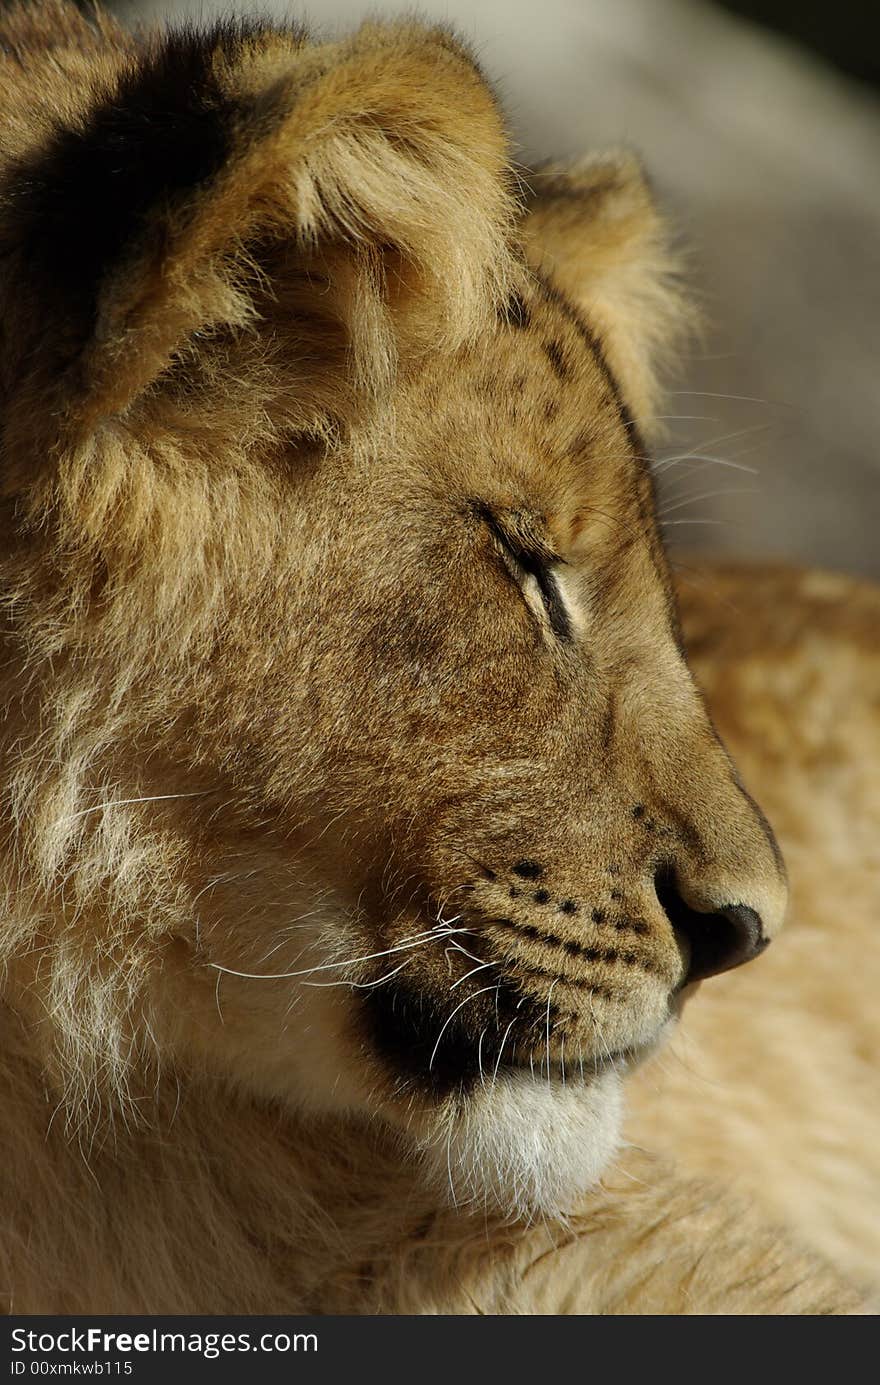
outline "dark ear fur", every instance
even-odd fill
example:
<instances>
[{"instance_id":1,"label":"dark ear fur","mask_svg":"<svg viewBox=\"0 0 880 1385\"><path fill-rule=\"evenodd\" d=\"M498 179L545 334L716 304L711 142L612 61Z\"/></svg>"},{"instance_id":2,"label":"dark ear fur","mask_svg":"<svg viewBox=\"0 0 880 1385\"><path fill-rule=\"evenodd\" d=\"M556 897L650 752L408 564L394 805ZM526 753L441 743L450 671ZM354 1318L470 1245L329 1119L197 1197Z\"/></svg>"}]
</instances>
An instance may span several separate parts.
<instances>
[{"instance_id":1,"label":"dark ear fur","mask_svg":"<svg viewBox=\"0 0 880 1385\"><path fill-rule=\"evenodd\" d=\"M99 56L78 116L53 113L47 138L10 166L0 218L0 242L6 265L3 312L8 327L3 361L6 476L28 450L81 444L107 421L129 418L132 407L189 370L205 385L211 376L210 357L256 335L267 320L276 350L281 337L291 354L283 401L284 427L320 431L346 417L389 379L401 347L449 347L473 333L502 291L508 271L507 241L512 217L503 126L489 89L469 57L447 33L413 24L366 25L347 42L310 46L300 31L236 23L151 37L143 46L112 32L91 40ZM53 426L33 438L35 416ZM56 106L67 113L74 102L62 92Z\"/></svg>"},{"instance_id":2,"label":"dark ear fur","mask_svg":"<svg viewBox=\"0 0 880 1385\"><path fill-rule=\"evenodd\" d=\"M694 312L680 289L678 257L673 253L668 226L658 208L638 161L628 153L588 159L569 168L552 164L531 176L531 200L521 228L528 258L535 268L548 275L581 309L596 334L635 419L646 433L657 432L653 419L660 397L661 370L695 322Z\"/></svg>"}]
</instances>

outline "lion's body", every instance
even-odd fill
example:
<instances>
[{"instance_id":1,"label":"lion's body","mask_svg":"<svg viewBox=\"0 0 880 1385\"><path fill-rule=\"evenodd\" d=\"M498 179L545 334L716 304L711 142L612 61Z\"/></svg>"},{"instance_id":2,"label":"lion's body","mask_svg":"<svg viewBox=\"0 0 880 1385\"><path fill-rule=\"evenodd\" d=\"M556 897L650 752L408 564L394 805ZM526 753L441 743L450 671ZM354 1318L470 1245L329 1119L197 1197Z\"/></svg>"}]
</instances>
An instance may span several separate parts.
<instances>
[{"instance_id":1,"label":"lion's body","mask_svg":"<svg viewBox=\"0 0 880 1385\"><path fill-rule=\"evenodd\" d=\"M513 200L504 132L484 78L450 36L413 25L367 27L346 44L311 47L298 32L226 29L140 44L51 1L5 16L0 134L3 817L0 823L4 981L0 1195L2 1284L12 1311L845 1312L858 1306L844 1276L871 1285L878 1261L876 1030L870 1007L878 832L877 593L832 578L709 574L684 594L691 653L746 780L778 824L792 872L793 930L765 959L691 999L683 1028L710 1081L662 1054L633 1078L632 1139L664 1156L618 1154L622 1075L662 1034L683 985L758 955L779 928L785 876L772 835L717 739L684 660L641 436L659 399L655 363L685 318L660 218L631 159L538 176L527 213Z\"/></svg>"}]
</instances>

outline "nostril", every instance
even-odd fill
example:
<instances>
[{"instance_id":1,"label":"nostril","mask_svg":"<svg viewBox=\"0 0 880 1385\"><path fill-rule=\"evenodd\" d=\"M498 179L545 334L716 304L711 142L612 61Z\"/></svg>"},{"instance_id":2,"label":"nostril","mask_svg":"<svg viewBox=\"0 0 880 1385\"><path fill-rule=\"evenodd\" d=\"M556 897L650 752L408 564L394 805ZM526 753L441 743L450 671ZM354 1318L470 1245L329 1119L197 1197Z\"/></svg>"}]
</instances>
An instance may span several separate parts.
<instances>
[{"instance_id":1,"label":"nostril","mask_svg":"<svg viewBox=\"0 0 880 1385\"><path fill-rule=\"evenodd\" d=\"M742 904L730 905L712 912L696 910L686 903L679 890L673 873L667 870L659 873L655 879L657 897L675 931L686 943L688 956L686 981L696 981L738 967L759 955L769 943L763 932L761 918L753 908Z\"/></svg>"}]
</instances>

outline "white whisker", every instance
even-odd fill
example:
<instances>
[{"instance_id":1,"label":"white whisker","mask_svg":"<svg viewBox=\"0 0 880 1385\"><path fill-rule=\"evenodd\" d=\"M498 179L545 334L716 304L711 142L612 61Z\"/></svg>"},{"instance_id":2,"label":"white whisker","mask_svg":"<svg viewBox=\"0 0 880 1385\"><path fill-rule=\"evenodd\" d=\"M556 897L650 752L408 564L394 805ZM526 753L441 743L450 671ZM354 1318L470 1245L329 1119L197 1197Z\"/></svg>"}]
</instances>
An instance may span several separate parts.
<instances>
[{"instance_id":1,"label":"white whisker","mask_svg":"<svg viewBox=\"0 0 880 1385\"><path fill-rule=\"evenodd\" d=\"M688 453L661 458L653 465L653 470L657 473L662 473L674 464L693 464L695 468L701 463L705 462L734 469L755 476L759 475L759 469L741 462L705 453Z\"/></svg>"},{"instance_id":2,"label":"white whisker","mask_svg":"<svg viewBox=\"0 0 880 1385\"><path fill-rule=\"evenodd\" d=\"M480 1034L478 1044L478 1067L481 1085L485 1088L485 1077L482 1062L482 1049L483 1041L488 1026L484 1026Z\"/></svg>"},{"instance_id":3,"label":"white whisker","mask_svg":"<svg viewBox=\"0 0 880 1385\"><path fill-rule=\"evenodd\" d=\"M423 934L414 936L412 940L400 943L388 949L339 962L326 963L303 969L276 974L254 973L247 973L226 967L214 962L206 964L220 972L246 979L267 979L272 980L289 979L310 975L316 972L357 965L361 963L387 956L422 945L426 943L449 935L450 929L439 932L434 928Z\"/></svg>"},{"instance_id":4,"label":"white whisker","mask_svg":"<svg viewBox=\"0 0 880 1385\"><path fill-rule=\"evenodd\" d=\"M477 966L454 982L449 988L450 992L456 988L465 981L478 972L490 967L499 965L497 961L489 961Z\"/></svg>"},{"instance_id":5,"label":"white whisker","mask_svg":"<svg viewBox=\"0 0 880 1385\"><path fill-rule=\"evenodd\" d=\"M688 390L678 390L669 392L673 395L683 395L693 397L702 397L724 399L745 402L753 402L770 406L785 407L793 407L781 401L774 401L757 397L708 391Z\"/></svg>"},{"instance_id":6,"label":"white whisker","mask_svg":"<svg viewBox=\"0 0 880 1385\"><path fill-rule=\"evenodd\" d=\"M104 809L141 803L181 799L199 796L206 796L209 790L187 793L167 794L111 800L78 811L60 818L58 822L69 822L93 813L103 811Z\"/></svg>"},{"instance_id":7,"label":"white whisker","mask_svg":"<svg viewBox=\"0 0 880 1385\"><path fill-rule=\"evenodd\" d=\"M478 963L482 961L481 958L469 952L457 942L454 940L450 947L444 950L447 954L453 950L457 951L471 960Z\"/></svg>"},{"instance_id":8,"label":"white whisker","mask_svg":"<svg viewBox=\"0 0 880 1385\"><path fill-rule=\"evenodd\" d=\"M727 488L701 493L680 499L671 504L665 506L658 510L658 519L664 520L666 515L673 513L689 505L698 503L707 500L722 497L760 494L756 488L738 488Z\"/></svg>"},{"instance_id":9,"label":"white whisker","mask_svg":"<svg viewBox=\"0 0 880 1385\"><path fill-rule=\"evenodd\" d=\"M222 1012L220 1001L220 983L222 978L219 972L216 978L215 991L215 1003L221 1025L225 1025L225 1021Z\"/></svg>"},{"instance_id":10,"label":"white whisker","mask_svg":"<svg viewBox=\"0 0 880 1385\"><path fill-rule=\"evenodd\" d=\"M768 431L771 425L767 423L759 423L723 433L697 443L684 455L694 455L709 448L744 437Z\"/></svg>"},{"instance_id":11,"label":"white whisker","mask_svg":"<svg viewBox=\"0 0 880 1385\"><path fill-rule=\"evenodd\" d=\"M547 1067L547 1081L549 1086L550 1081L551 1067L550 1042L550 1020L552 993L553 989L557 982L555 979L550 985L547 999L546 1016L546 1045Z\"/></svg>"},{"instance_id":12,"label":"white whisker","mask_svg":"<svg viewBox=\"0 0 880 1385\"><path fill-rule=\"evenodd\" d=\"M385 983L409 965L413 959L409 956L395 968L378 979L367 982L356 982L344 980L339 981L317 982L305 981L301 984L314 988L347 987L354 989L369 989Z\"/></svg>"},{"instance_id":13,"label":"white whisker","mask_svg":"<svg viewBox=\"0 0 880 1385\"><path fill-rule=\"evenodd\" d=\"M493 1085L495 1084L500 1066L506 1040L518 1017L514 1016L508 1024L503 1036L494 1067L492 1079Z\"/></svg>"},{"instance_id":14,"label":"white whisker","mask_svg":"<svg viewBox=\"0 0 880 1385\"><path fill-rule=\"evenodd\" d=\"M457 1013L470 1001L485 993L497 988L498 987L487 986L476 991L462 1000L453 1010L447 1018L442 1026L432 1052L428 1067L429 1072L432 1068L434 1059L437 1053L443 1034Z\"/></svg>"}]
</instances>

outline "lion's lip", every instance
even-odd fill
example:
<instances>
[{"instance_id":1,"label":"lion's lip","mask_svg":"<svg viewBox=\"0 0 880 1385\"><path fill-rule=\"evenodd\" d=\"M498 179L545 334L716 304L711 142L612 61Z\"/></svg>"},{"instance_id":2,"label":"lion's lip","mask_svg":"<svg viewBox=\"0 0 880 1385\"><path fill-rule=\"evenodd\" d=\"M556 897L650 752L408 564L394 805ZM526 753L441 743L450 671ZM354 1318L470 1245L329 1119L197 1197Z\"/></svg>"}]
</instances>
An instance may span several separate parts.
<instances>
[{"instance_id":1,"label":"lion's lip","mask_svg":"<svg viewBox=\"0 0 880 1385\"><path fill-rule=\"evenodd\" d=\"M546 1003L535 997L532 1011L521 1009L524 997L511 987L506 993L499 987L485 986L502 1012L496 1016L489 1001L485 1001L485 1012L476 1017L473 1006L468 1014L469 1026L457 1019L464 1003L449 1011L447 997L436 989L422 988L414 980L396 976L390 985L374 986L359 993L364 1036L379 1060L398 1082L405 1081L435 1097L491 1085L498 1075L516 1076L517 1080L561 1084L588 1084L611 1072L622 1077L653 1050L667 1026L668 1011L658 1028L633 1024L627 1040L612 1049L605 1049L601 1034L589 1036L595 1048L581 1058L578 1033L568 1034L562 1029L547 1031ZM511 1033L518 1019L526 1021L519 1043ZM478 989L470 999L476 1000L483 994Z\"/></svg>"},{"instance_id":2,"label":"lion's lip","mask_svg":"<svg viewBox=\"0 0 880 1385\"><path fill-rule=\"evenodd\" d=\"M502 1063L498 1069L500 1073L523 1075L533 1078L537 1082L557 1081L565 1083L588 1082L610 1071L620 1073L629 1071L651 1053L659 1040L659 1036L646 1044L621 1048L599 1056L591 1057L589 1061L582 1064L578 1061L563 1065L561 1061L554 1059L549 1066L549 1076L546 1062L512 1061Z\"/></svg>"}]
</instances>

